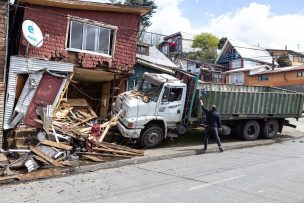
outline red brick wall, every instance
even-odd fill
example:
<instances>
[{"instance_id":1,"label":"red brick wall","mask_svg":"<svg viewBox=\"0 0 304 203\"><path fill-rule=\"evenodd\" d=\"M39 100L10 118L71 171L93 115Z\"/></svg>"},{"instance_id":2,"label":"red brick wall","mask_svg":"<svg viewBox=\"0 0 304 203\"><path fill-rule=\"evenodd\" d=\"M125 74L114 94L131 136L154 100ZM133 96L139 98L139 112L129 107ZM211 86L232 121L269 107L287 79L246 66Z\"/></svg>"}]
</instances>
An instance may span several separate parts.
<instances>
[{"instance_id":1,"label":"red brick wall","mask_svg":"<svg viewBox=\"0 0 304 203\"><path fill-rule=\"evenodd\" d=\"M50 60L69 61L70 54L65 49L66 36L68 20L67 15L75 16L88 19L93 20L112 25L117 26L118 28L116 39L114 58L105 57L97 55L78 53L76 55L75 63L84 68L101 68L110 71L116 71L129 72L132 70L135 63L136 50L137 32L131 30L138 30L139 26L139 15L135 14L130 14L110 12L94 11L79 10L37 6L29 6L40 10L29 9L31 8L25 8L24 16L24 20L29 19L35 22L40 28L44 34L49 34L49 40L45 42L41 48L31 49L29 51L29 56L32 57L48 58ZM25 54L26 41L21 39L20 54Z\"/></svg>"},{"instance_id":2,"label":"red brick wall","mask_svg":"<svg viewBox=\"0 0 304 203\"><path fill-rule=\"evenodd\" d=\"M6 54L7 39L6 41L7 33L7 15L6 17L7 11L7 2L0 2L0 82L4 82L4 78L6 63L6 58L7 52ZM1 144L0 147L1 149Z\"/></svg>"}]
</instances>

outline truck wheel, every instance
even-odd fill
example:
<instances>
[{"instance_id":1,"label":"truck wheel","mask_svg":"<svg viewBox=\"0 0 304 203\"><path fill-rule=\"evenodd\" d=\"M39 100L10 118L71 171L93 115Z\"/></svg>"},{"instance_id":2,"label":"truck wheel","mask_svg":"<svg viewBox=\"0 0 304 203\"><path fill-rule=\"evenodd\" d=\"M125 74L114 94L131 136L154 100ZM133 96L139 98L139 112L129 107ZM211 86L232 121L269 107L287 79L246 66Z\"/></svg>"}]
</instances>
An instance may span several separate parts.
<instances>
[{"instance_id":1,"label":"truck wheel","mask_svg":"<svg viewBox=\"0 0 304 203\"><path fill-rule=\"evenodd\" d=\"M262 132L262 136L267 139L271 139L275 137L276 137L277 134L279 130L279 124L277 120L275 119L270 119L272 120L268 120L263 126Z\"/></svg>"},{"instance_id":2,"label":"truck wheel","mask_svg":"<svg viewBox=\"0 0 304 203\"><path fill-rule=\"evenodd\" d=\"M255 120L251 120L247 122L243 128L243 138L246 140L255 140L259 135L260 131L260 127L259 123Z\"/></svg>"},{"instance_id":3,"label":"truck wheel","mask_svg":"<svg viewBox=\"0 0 304 203\"><path fill-rule=\"evenodd\" d=\"M186 125L182 124L178 124L176 130L177 134L180 135L185 135L187 133L188 129Z\"/></svg>"},{"instance_id":4,"label":"truck wheel","mask_svg":"<svg viewBox=\"0 0 304 203\"><path fill-rule=\"evenodd\" d=\"M157 146L161 144L164 138L164 133L162 128L157 125L152 124L154 125L148 125L144 130L140 138L140 140L142 147L147 148L152 148Z\"/></svg>"}]
</instances>

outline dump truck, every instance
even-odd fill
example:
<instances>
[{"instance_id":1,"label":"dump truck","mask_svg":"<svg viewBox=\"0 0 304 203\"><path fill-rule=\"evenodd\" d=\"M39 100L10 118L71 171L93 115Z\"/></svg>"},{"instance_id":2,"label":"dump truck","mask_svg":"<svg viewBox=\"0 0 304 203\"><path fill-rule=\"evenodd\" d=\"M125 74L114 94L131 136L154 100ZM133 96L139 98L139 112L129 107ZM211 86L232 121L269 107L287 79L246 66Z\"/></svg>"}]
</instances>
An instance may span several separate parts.
<instances>
[{"instance_id":1,"label":"dump truck","mask_svg":"<svg viewBox=\"0 0 304 203\"><path fill-rule=\"evenodd\" d=\"M283 89L272 87L217 84L211 84L200 81L198 77L182 71L176 71L174 76L166 74L144 73L143 78L136 90L126 92L118 95L112 112L116 114L122 109L124 113L121 117L118 124L118 129L124 137L138 141L144 148L151 148L160 145L165 138L186 134L189 129L199 127L204 122L205 116L202 111L200 100L202 100L206 109L216 104L222 123L222 135L228 135L232 133L246 140L253 140L261 136L268 139L276 137L277 133L282 131L283 127L287 125L292 126L285 118L298 118L302 116L303 106L303 94Z\"/></svg>"}]
</instances>

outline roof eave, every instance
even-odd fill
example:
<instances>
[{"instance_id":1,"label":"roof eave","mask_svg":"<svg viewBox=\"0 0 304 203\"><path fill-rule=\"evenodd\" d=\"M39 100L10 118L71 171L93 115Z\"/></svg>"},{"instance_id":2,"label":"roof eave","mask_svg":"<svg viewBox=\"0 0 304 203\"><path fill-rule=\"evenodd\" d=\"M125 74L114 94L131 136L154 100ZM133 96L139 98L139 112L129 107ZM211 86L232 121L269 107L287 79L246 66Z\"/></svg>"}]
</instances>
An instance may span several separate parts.
<instances>
[{"instance_id":1,"label":"roof eave","mask_svg":"<svg viewBox=\"0 0 304 203\"><path fill-rule=\"evenodd\" d=\"M64 8L69 9L90 10L99 11L120 12L121 13L131 13L138 14L141 16L145 15L151 11L152 10L148 7L138 6L132 6L115 4L105 3L90 2L86 1L72 0L42 0L44 1L38 0L20 0L19 3L22 4L27 3L35 5L54 7Z\"/></svg>"}]
</instances>

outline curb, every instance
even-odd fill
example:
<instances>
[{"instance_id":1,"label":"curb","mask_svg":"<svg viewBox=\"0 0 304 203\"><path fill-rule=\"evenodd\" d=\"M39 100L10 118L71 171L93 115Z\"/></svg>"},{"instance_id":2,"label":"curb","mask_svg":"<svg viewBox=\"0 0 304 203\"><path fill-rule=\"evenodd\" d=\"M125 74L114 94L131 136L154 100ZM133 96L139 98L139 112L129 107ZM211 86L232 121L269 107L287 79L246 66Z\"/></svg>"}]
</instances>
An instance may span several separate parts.
<instances>
[{"instance_id":1,"label":"curb","mask_svg":"<svg viewBox=\"0 0 304 203\"><path fill-rule=\"evenodd\" d=\"M156 161L176 158L202 154L200 149L196 149L198 150L193 150L182 152L171 154L155 156L149 157L151 156L136 157L132 159L120 160L115 161L111 162L102 163L91 165L80 166L61 170L61 171L67 175L69 174L73 174L97 171L103 169L108 169L121 167L131 165L135 165L150 162ZM230 150L246 148L261 146L265 146L273 144L278 143L284 142L292 140L296 140L304 137L304 136L300 136L296 138L284 138L273 140L266 140L253 142L241 143L231 146L224 146L223 149L226 150ZM218 148L216 147L212 147L211 149L207 150L207 152L205 153L218 152Z\"/></svg>"},{"instance_id":2,"label":"curb","mask_svg":"<svg viewBox=\"0 0 304 203\"><path fill-rule=\"evenodd\" d=\"M121 167L125 166L134 165L150 162L156 161L176 158L181 157L185 157L194 155L198 155L202 154L202 150L198 149L194 149L196 150L192 150L170 154L155 156L148 156L136 157L131 159L119 160L111 162L100 163L96 164L79 166L75 166L70 168L63 169L59 169L62 175L55 176L51 176L39 179L22 181L11 180L3 181L0 184L1 185L11 184L15 184L27 182L39 181L52 178L65 177L71 175L76 175L76 174L92 172L104 169L108 169ZM299 139L304 137L304 135L296 138L284 138L273 140L267 140L251 142L246 142L237 144L230 146L223 146L223 150L230 150L261 146L265 146L273 144L278 143ZM218 152L218 148L216 146L208 149L206 153Z\"/></svg>"}]
</instances>

